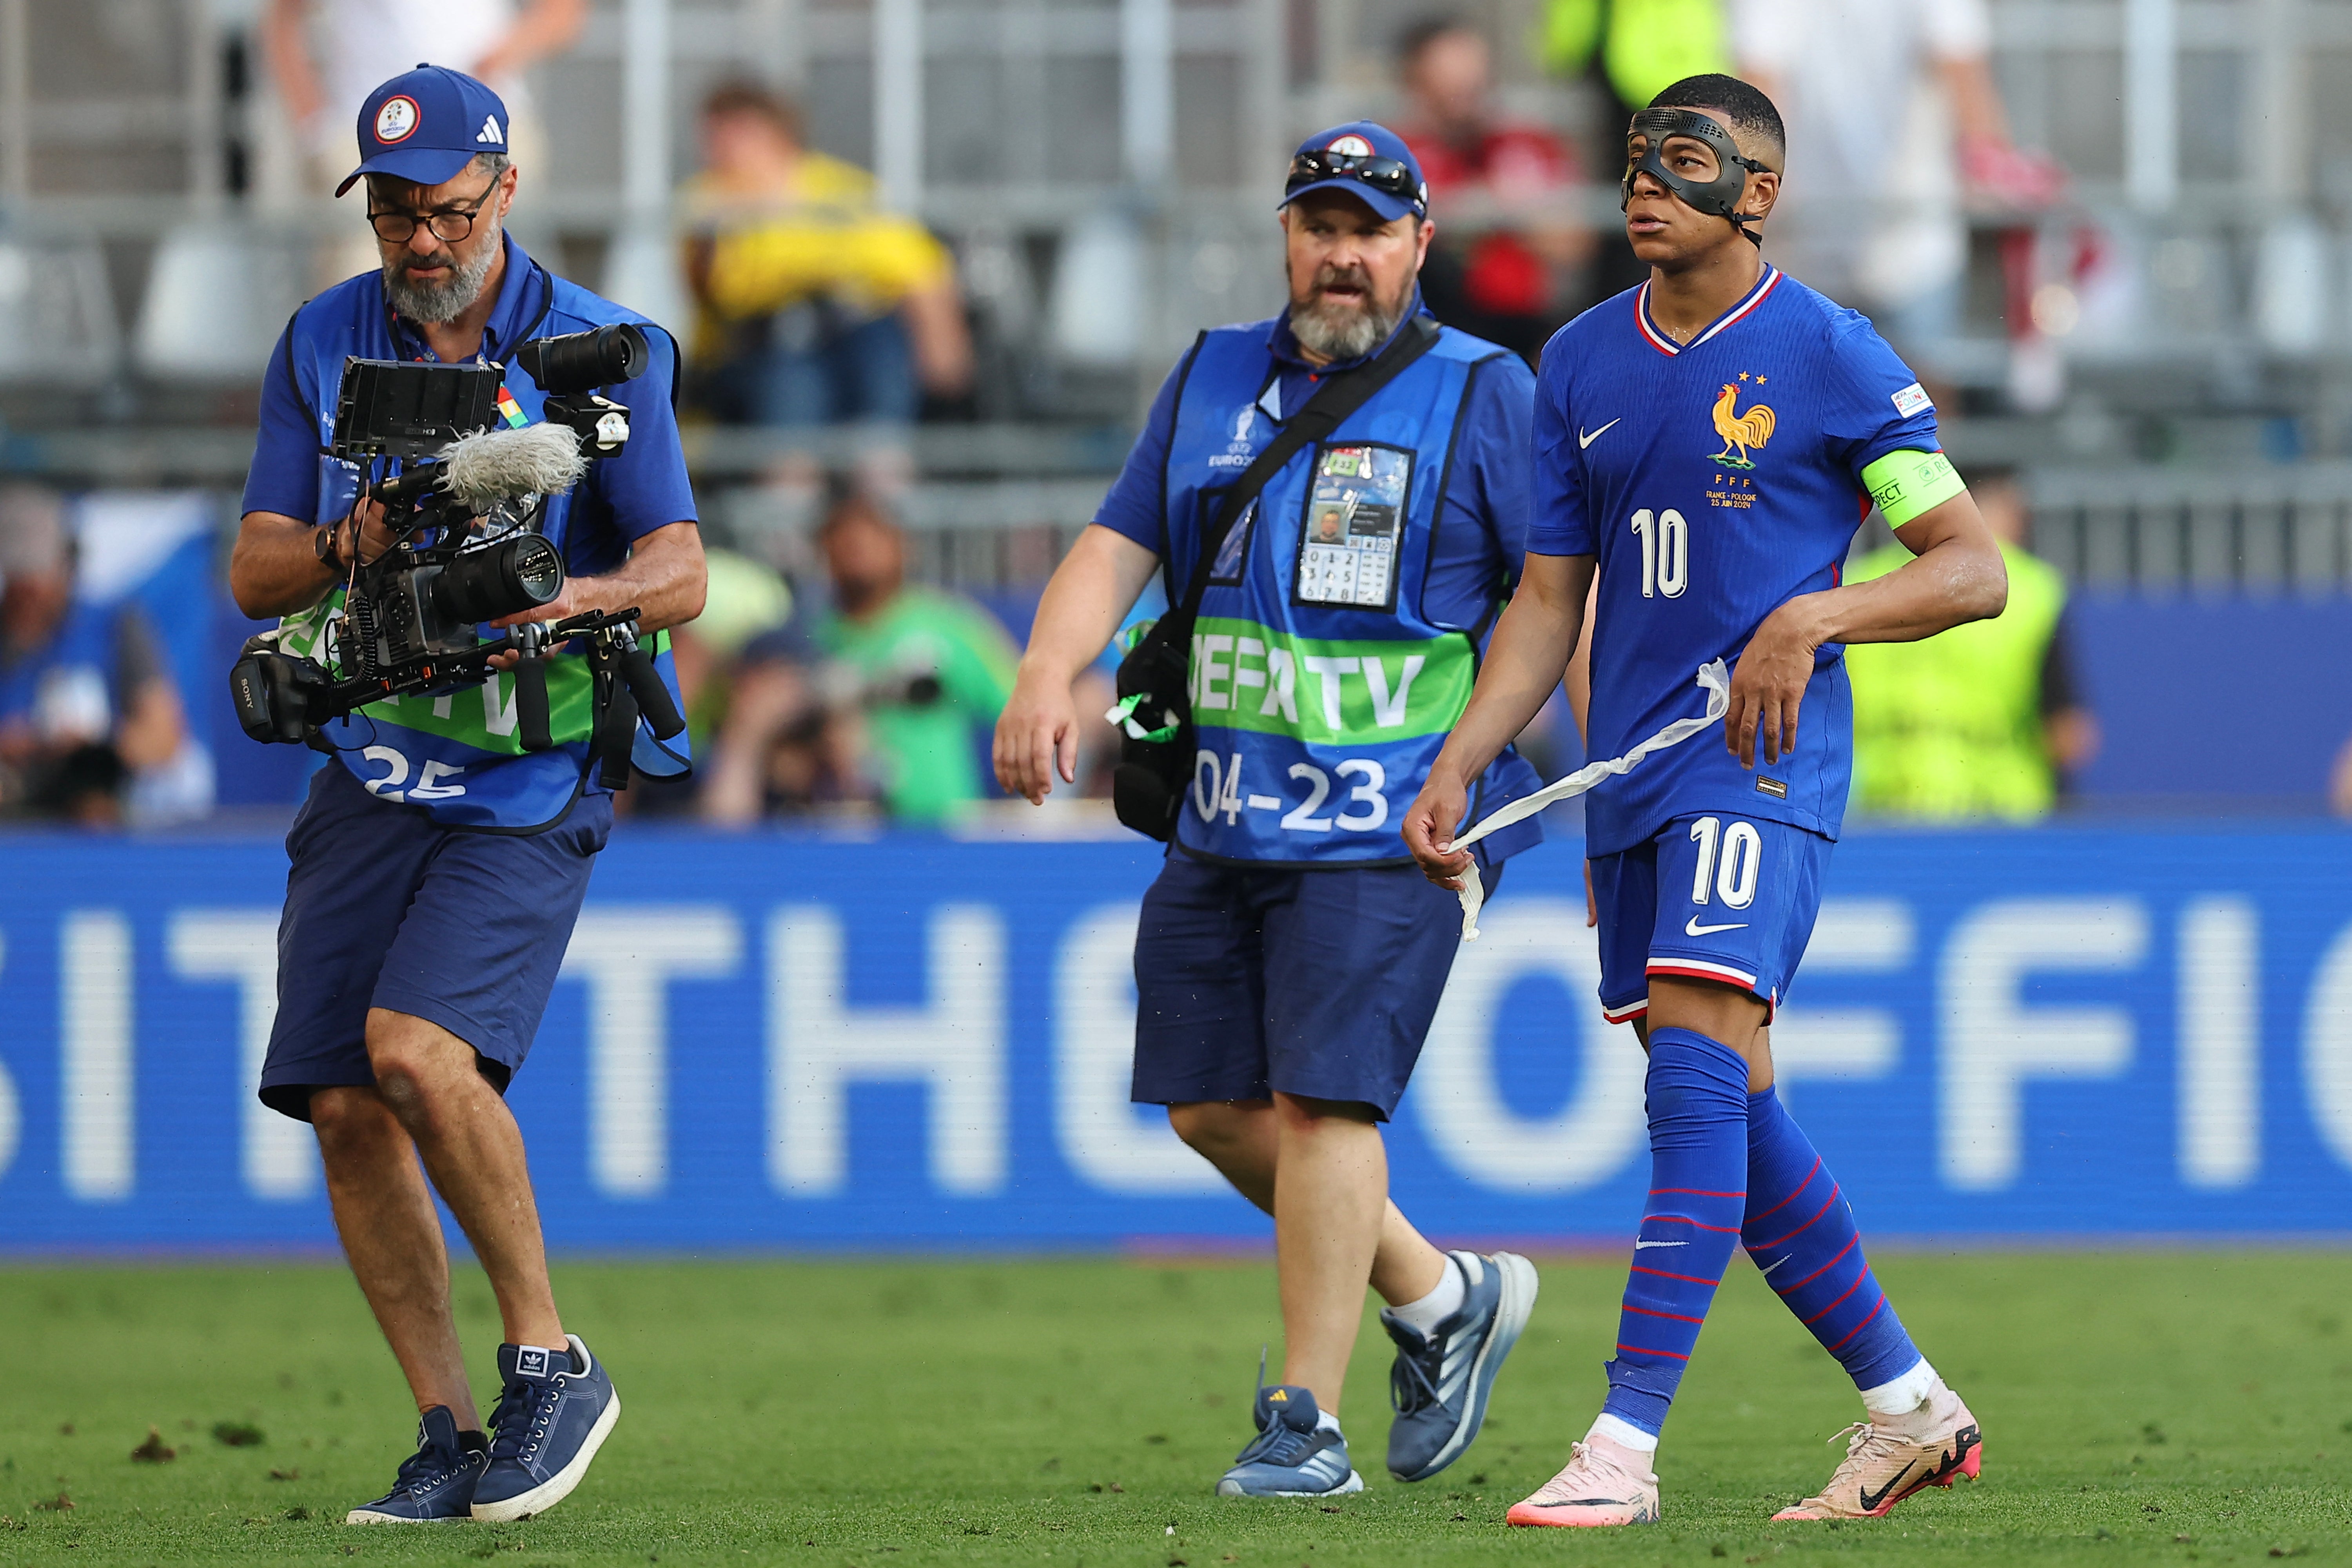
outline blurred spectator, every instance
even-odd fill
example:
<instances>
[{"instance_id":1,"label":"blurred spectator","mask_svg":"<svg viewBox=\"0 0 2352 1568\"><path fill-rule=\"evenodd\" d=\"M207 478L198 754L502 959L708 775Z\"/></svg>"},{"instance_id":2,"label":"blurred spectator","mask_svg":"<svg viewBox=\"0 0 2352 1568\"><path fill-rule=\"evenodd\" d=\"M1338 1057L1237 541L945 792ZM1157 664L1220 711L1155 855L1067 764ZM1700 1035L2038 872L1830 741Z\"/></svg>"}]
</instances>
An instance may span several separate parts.
<instances>
[{"instance_id":1,"label":"blurred spectator","mask_svg":"<svg viewBox=\"0 0 2352 1568\"><path fill-rule=\"evenodd\" d=\"M773 427L865 423L900 426L915 420L926 390L943 398L961 395L971 380L971 346L950 252L915 220L878 210L875 181L866 171L804 147L797 109L762 86L740 82L720 86L704 100L701 120L705 170L689 184L688 274L701 310L693 353L700 377L698 397L723 420Z\"/></svg>"},{"instance_id":2,"label":"blurred spectator","mask_svg":"<svg viewBox=\"0 0 2352 1568\"><path fill-rule=\"evenodd\" d=\"M794 597L782 576L769 565L730 550L706 548L708 584L703 612L693 621L672 630L671 637L678 678L693 742L698 751L708 745L725 720L733 666L750 643L783 628L792 619Z\"/></svg>"},{"instance_id":3,"label":"blurred spectator","mask_svg":"<svg viewBox=\"0 0 2352 1568\"><path fill-rule=\"evenodd\" d=\"M523 77L538 61L570 49L585 26L589 0L268 0L258 26L261 53L299 145L299 178L311 196L330 196L352 168L357 115L375 87L425 61L472 74L494 89L508 107L509 155L526 179L545 178L547 140ZM373 234L353 218L340 237L323 238L311 260L320 287L378 268L382 262Z\"/></svg>"},{"instance_id":4,"label":"blurred spectator","mask_svg":"<svg viewBox=\"0 0 2352 1568\"><path fill-rule=\"evenodd\" d=\"M2075 773L2091 763L2101 743L2097 723L2079 686L2061 574L2024 547L2028 519L2023 497L2013 478L1998 474L1972 479L1970 489L2001 546L2009 574L2008 606L1999 617L1961 626L1920 642L1860 645L1846 649L1853 692L1854 809L1875 816L1924 821L2032 820L2047 815ZM1852 562L1846 580L1858 583L1885 574L1912 558L1898 542Z\"/></svg>"},{"instance_id":5,"label":"blurred spectator","mask_svg":"<svg viewBox=\"0 0 2352 1568\"><path fill-rule=\"evenodd\" d=\"M1789 179L1766 242L1777 261L1801 280L1869 316L1899 350L1922 360L1958 331L1968 256L1963 184L2017 206L2045 203L2063 186L2057 166L2015 149L1990 66L1990 22L1986 0L1734 0L1734 44L1744 73L1773 98L1787 125Z\"/></svg>"},{"instance_id":6,"label":"blurred spectator","mask_svg":"<svg viewBox=\"0 0 2352 1568\"><path fill-rule=\"evenodd\" d=\"M877 502L854 492L835 504L817 535L834 592L833 606L803 637L793 626L754 640L743 652L705 794L704 816L711 821L739 825L766 814L850 804L877 797L894 819L920 825L945 822L984 794L979 751L1009 694L1017 654L1001 626L981 607L959 596L905 584L905 538Z\"/></svg>"},{"instance_id":7,"label":"blurred spectator","mask_svg":"<svg viewBox=\"0 0 2352 1568\"><path fill-rule=\"evenodd\" d=\"M1544 0L1533 39L1538 58L1546 69L1564 79L1589 75L1602 96L1594 151L1601 161L1596 165L1613 184L1623 169L1625 133L1631 115L1671 84L1691 76L1731 70L1722 0ZM1608 298L1647 280L1650 268L1635 258L1620 225L1612 225L1597 245L1591 286L1593 298Z\"/></svg>"},{"instance_id":8,"label":"blurred spectator","mask_svg":"<svg viewBox=\"0 0 2352 1568\"><path fill-rule=\"evenodd\" d=\"M1536 51L1545 68L1561 76L1580 75L1593 68L1614 101L1604 128L1607 142L1621 152L1626 121L1666 87L1687 77L1729 69L1721 0L1546 0L1537 26Z\"/></svg>"},{"instance_id":9,"label":"blurred spectator","mask_svg":"<svg viewBox=\"0 0 2352 1568\"><path fill-rule=\"evenodd\" d=\"M727 725L740 655L751 643L790 624L794 600L786 580L772 566L732 551L705 547L707 582L704 609L694 621L670 628L668 636L691 744L700 763L697 773L667 778L640 777L630 790L615 797L616 812L647 817L688 817L707 810L708 786L705 781L718 737Z\"/></svg>"},{"instance_id":10,"label":"blurred spectator","mask_svg":"<svg viewBox=\"0 0 2352 1568\"><path fill-rule=\"evenodd\" d=\"M1402 133L1420 162L1444 219L1420 279L1425 302L1441 321L1509 347L1533 363L1550 334L1583 304L1583 268L1593 245L1573 205L1580 175L1574 156L1561 141L1539 125L1506 120L1492 105L1491 57L1485 36L1457 18L1432 18L1408 27L1399 45L1398 69L1408 104Z\"/></svg>"},{"instance_id":11,"label":"blurred spectator","mask_svg":"<svg viewBox=\"0 0 2352 1568\"><path fill-rule=\"evenodd\" d=\"M281 100L302 137L320 191L331 191L350 169L354 118L374 88L424 60L462 70L490 85L509 107L509 152L516 163L535 174L544 170L545 141L523 79L531 65L572 47L586 24L589 0L270 0L260 24L261 47Z\"/></svg>"},{"instance_id":12,"label":"blurred spectator","mask_svg":"<svg viewBox=\"0 0 2352 1568\"><path fill-rule=\"evenodd\" d=\"M164 775L182 756L186 731L181 698L155 634L143 615L129 603L98 605L76 596L75 554L58 497L29 487L0 490L0 805L8 815L58 817L89 826L111 826L123 820L128 797L142 776Z\"/></svg>"}]
</instances>

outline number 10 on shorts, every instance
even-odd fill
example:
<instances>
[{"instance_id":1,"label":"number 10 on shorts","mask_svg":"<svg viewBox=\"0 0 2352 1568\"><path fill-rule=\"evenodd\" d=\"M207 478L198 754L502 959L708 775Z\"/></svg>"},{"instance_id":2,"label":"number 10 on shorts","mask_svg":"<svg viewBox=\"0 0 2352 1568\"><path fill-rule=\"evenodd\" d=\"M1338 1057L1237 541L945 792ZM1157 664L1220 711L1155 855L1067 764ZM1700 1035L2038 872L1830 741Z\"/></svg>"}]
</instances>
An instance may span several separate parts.
<instances>
[{"instance_id":1,"label":"number 10 on shorts","mask_svg":"<svg viewBox=\"0 0 2352 1568\"><path fill-rule=\"evenodd\" d=\"M1711 893L1719 897L1726 907L1738 910L1751 905L1758 890L1761 855L1760 834L1748 822L1734 820L1727 827L1720 818L1709 815L1693 820L1688 836L1698 846L1690 901L1702 907L1710 903Z\"/></svg>"}]
</instances>

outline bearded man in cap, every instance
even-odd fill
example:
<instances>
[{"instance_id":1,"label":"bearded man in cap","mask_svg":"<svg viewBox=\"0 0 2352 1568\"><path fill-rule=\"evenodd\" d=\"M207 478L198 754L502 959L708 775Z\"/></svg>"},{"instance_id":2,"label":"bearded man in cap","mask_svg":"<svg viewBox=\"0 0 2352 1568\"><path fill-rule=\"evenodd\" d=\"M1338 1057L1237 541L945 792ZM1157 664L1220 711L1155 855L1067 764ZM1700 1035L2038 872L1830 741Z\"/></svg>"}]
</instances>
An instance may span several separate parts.
<instances>
[{"instance_id":1,"label":"bearded man in cap","mask_svg":"<svg viewBox=\"0 0 2352 1568\"><path fill-rule=\"evenodd\" d=\"M1520 569L1534 379L1516 354L1429 319L1417 283L1433 233L1426 183L1409 147L1387 128L1363 121L1320 132L1297 151L1280 208L1290 304L1276 319L1204 331L1165 383L1117 483L1046 590L994 748L999 781L1035 803L1074 776L1080 721L1071 692L1156 573L1177 605L1204 570L1190 645L1193 781L1167 827L1169 858L1144 900L1135 952L1139 1005L1132 1099L1165 1106L1175 1131L1275 1222L1286 1349L1280 1383L1259 1388L1254 1436L1216 1486L1226 1496L1320 1496L1360 1489L1338 1416L1368 1281L1389 1305L1381 1321L1397 1346L1388 1468L1397 1480L1423 1480L1454 1462L1478 1433L1496 1373L1528 1319L1538 1281L1523 1257L1439 1251L1390 1203L1381 1131L1406 1087L1453 962L1461 924L1453 902L1417 879L1397 825L1469 692L1481 645ZM1482 814L1534 788L1529 764L1505 752L1481 782ZM1487 876L1540 836L1533 822L1486 840ZM1316 440L1301 437L1349 402L1318 398L1371 391Z\"/></svg>"},{"instance_id":2,"label":"bearded man in cap","mask_svg":"<svg viewBox=\"0 0 2352 1568\"><path fill-rule=\"evenodd\" d=\"M423 1415L419 1445L387 1494L350 1512L351 1523L520 1519L552 1508L576 1487L620 1413L611 1376L556 1310L521 1134L501 1097L530 1046L614 813L592 758L586 660L566 650L548 660L552 747L522 747L510 673L435 700L377 702L320 729L331 749L288 837L291 868L280 934L279 1005L258 1090L264 1104L316 1127L337 1227L354 1272ZM231 570L232 592L249 616L283 616L298 647L338 613L353 569L392 543L353 468L321 455L334 425L345 358L504 364L499 409L510 426L540 420L546 395L513 361L524 341L637 321L653 344L649 370L611 393L629 406L631 438L569 493L547 499L540 528L563 558L567 582L554 601L499 626L635 608L647 637L699 613L706 582L698 530L672 410L677 348L662 329L550 273L502 230L519 180L508 156L506 107L487 86L457 71L424 64L376 89L359 115L361 162L341 190L363 181L382 268L339 283L296 312L264 375L260 431ZM498 1404L485 1422L471 1399L454 1322L436 1193L462 1226L495 1291L503 1324ZM667 651L656 662L676 695Z\"/></svg>"}]
</instances>

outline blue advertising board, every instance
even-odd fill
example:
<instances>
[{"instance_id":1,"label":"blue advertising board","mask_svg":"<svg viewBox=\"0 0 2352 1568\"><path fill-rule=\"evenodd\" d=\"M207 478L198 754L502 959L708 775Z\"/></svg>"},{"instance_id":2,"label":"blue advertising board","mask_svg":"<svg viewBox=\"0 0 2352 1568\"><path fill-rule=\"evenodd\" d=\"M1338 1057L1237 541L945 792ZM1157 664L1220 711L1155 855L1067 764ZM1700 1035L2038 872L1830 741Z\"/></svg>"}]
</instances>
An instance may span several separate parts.
<instances>
[{"instance_id":1,"label":"blue advertising board","mask_svg":"<svg viewBox=\"0 0 2352 1568\"><path fill-rule=\"evenodd\" d=\"M1135 907L1156 866L1150 845L689 834L624 829L604 857L531 1059L512 1088L552 1243L573 1249L1095 1247L1261 1238L1267 1226L1147 1109L1126 1103ZM1837 848L1820 928L1773 1037L1787 1095L1874 1233L1957 1237L2305 1235L2352 1231L2352 835L2317 826L2291 831L1861 833ZM309 1129L260 1108L251 1089L272 1016L283 855L270 839L21 837L0 842L0 1248L26 1251L331 1247L333 1238ZM1575 845L1557 841L1519 859L1462 957L1416 1079L1389 1133L1396 1197L1424 1228L1443 1237L1619 1240L1640 1215L1646 1164L1636 1042L1599 1017Z\"/></svg>"}]
</instances>

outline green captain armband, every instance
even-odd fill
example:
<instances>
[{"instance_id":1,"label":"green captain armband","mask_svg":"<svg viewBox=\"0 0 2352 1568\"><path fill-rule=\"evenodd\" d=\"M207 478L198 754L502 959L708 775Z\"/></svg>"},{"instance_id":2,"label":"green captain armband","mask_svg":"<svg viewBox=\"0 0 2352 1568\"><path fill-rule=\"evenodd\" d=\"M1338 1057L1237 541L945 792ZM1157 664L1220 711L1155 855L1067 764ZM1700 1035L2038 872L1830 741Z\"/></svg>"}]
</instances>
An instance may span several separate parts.
<instances>
[{"instance_id":1,"label":"green captain armband","mask_svg":"<svg viewBox=\"0 0 2352 1568\"><path fill-rule=\"evenodd\" d=\"M1862 481L1891 527L1899 528L1968 489L1944 453L1910 450L1889 453L1864 467Z\"/></svg>"}]
</instances>

